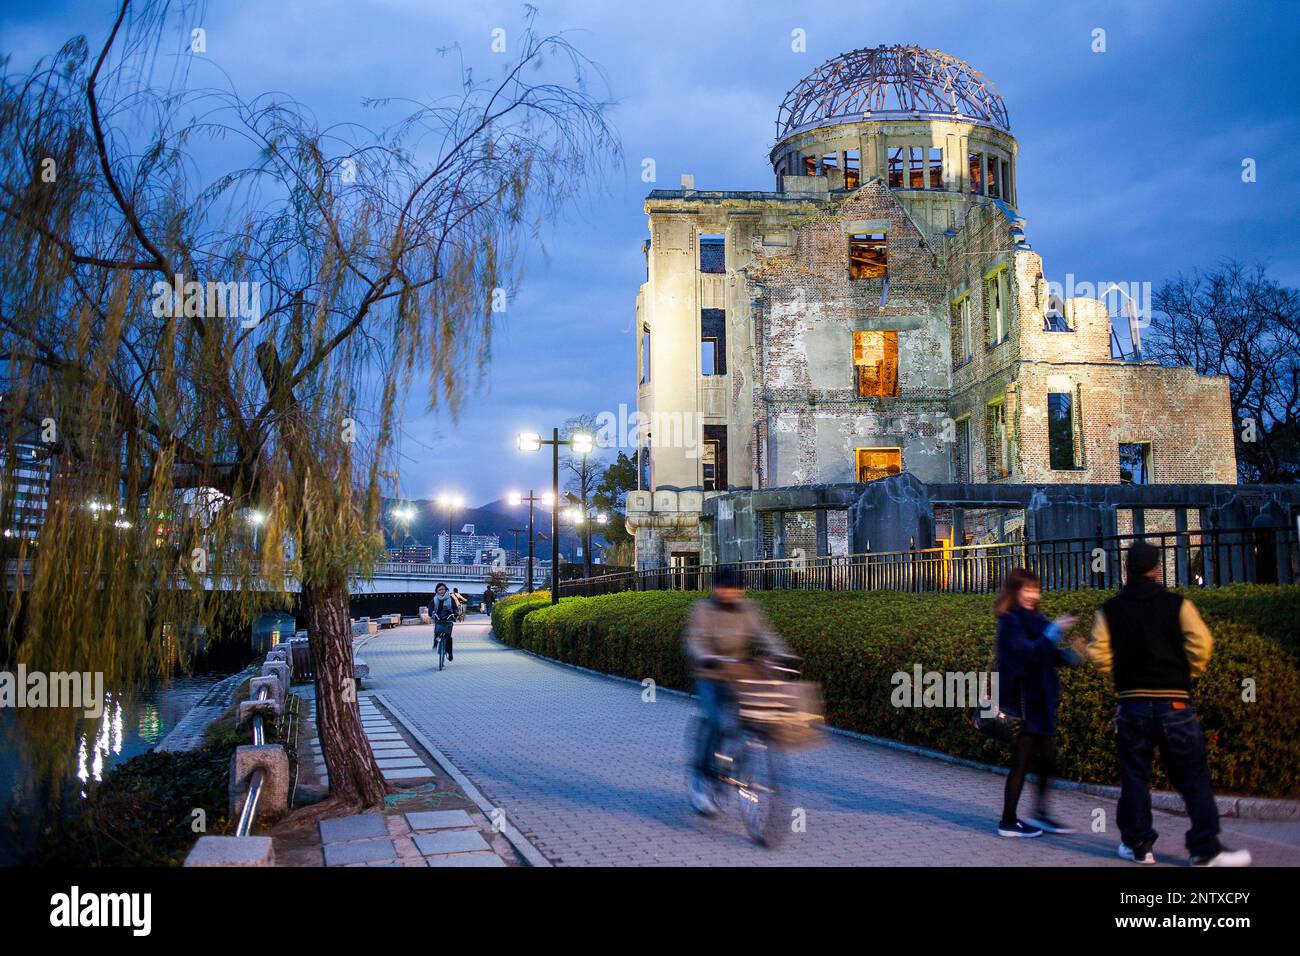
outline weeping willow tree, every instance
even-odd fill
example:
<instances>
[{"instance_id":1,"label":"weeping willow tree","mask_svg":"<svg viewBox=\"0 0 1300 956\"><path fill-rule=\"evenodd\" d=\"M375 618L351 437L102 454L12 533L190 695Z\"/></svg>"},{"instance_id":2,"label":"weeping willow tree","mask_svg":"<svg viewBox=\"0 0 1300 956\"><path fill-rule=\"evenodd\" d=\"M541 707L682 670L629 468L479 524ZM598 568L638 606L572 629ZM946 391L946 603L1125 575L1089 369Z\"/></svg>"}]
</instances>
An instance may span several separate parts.
<instances>
[{"instance_id":1,"label":"weeping willow tree","mask_svg":"<svg viewBox=\"0 0 1300 956\"><path fill-rule=\"evenodd\" d=\"M298 589L318 673L318 722L334 802L365 806L381 800L386 787L362 731L352 686L349 583L382 554L380 503L395 483L393 450L405 393L416 375L428 375L430 403L456 407L489 358L494 309L519 280L518 249L619 156L603 103L587 91L592 65L561 37L540 35L528 19L499 78L484 84L460 69L461 85L445 98L374 101L374 111L402 113L379 128L321 126L306 107L284 96L251 98L190 82L192 17L167 3L123 1L101 45L77 37L27 72L0 75L0 430L0 542L8 577L3 610L9 658L41 673L102 672L107 687L130 688L184 660L190 637L281 604ZM26 711L41 752L55 757L69 747L76 710ZM49 485L33 499L33 473Z\"/></svg>"}]
</instances>

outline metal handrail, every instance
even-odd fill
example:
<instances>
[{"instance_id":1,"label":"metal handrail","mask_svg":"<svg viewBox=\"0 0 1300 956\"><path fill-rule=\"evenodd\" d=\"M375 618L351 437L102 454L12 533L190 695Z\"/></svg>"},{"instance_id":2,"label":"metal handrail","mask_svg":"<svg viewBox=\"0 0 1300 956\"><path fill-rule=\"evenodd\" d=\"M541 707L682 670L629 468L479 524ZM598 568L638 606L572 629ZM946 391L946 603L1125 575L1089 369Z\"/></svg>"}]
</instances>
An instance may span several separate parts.
<instances>
[{"instance_id":1,"label":"metal handrail","mask_svg":"<svg viewBox=\"0 0 1300 956\"><path fill-rule=\"evenodd\" d=\"M257 806L265 776L265 769L259 766L251 776L247 796L234 834L241 837L249 835L256 818ZM265 742L265 732L261 711L254 713L252 724L254 746L263 746ZM268 699L268 690L264 685L260 690L257 698L260 703Z\"/></svg>"},{"instance_id":2,"label":"metal handrail","mask_svg":"<svg viewBox=\"0 0 1300 956\"><path fill-rule=\"evenodd\" d=\"M984 593L997 590L1006 574L1015 567L1027 567L1038 575L1045 589L1066 590L1115 587L1120 583L1124 549L1138 540L1150 543L1163 553L1162 572L1166 585L1209 587L1232 583L1300 580L1300 550L1295 528L1250 528L1181 530L1053 539L1039 539L828 556L764 559L734 563L746 587L755 589L878 590ZM560 582L560 594L592 596L627 590L706 590L712 565L657 568Z\"/></svg>"}]
</instances>

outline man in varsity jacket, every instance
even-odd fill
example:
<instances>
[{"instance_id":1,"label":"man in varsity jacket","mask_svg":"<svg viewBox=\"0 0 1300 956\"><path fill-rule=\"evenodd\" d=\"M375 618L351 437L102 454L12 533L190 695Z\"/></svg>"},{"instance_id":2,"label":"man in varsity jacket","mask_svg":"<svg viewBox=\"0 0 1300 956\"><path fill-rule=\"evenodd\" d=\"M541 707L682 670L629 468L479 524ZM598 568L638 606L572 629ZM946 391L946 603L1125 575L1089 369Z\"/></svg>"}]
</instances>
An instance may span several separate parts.
<instances>
[{"instance_id":1,"label":"man in varsity jacket","mask_svg":"<svg viewBox=\"0 0 1300 956\"><path fill-rule=\"evenodd\" d=\"M1219 843L1219 816L1210 783L1205 742L1192 708L1192 683L1205 672L1214 639L1192 602L1167 590L1161 582L1161 552L1149 543L1137 542L1126 553L1126 585L1097 611L1088 656L1100 669L1110 675L1118 699L1117 730L1121 785L1117 816L1122 840L1118 855L1133 862L1155 864L1153 845L1157 838L1151 811L1150 784L1154 749L1159 745L1167 774L1185 803L1191 825L1185 840L1193 866L1249 866L1251 861L1249 850L1228 851Z\"/></svg>"}]
</instances>

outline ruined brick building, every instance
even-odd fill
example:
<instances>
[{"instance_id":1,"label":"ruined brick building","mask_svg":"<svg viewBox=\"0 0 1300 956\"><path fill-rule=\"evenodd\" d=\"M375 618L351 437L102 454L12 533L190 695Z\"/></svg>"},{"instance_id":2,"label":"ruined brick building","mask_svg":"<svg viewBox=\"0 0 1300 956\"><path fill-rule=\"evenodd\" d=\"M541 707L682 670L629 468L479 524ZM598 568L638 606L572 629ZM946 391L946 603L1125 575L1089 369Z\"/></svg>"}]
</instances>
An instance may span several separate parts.
<instances>
[{"instance_id":1,"label":"ruined brick building","mask_svg":"<svg viewBox=\"0 0 1300 956\"><path fill-rule=\"evenodd\" d=\"M770 153L775 191L705 190L683 175L680 190L653 190L645 201L650 237L645 246L647 275L636 299L641 488L628 497L628 528L635 533L638 566L690 565L724 549L731 559L860 551L849 511L875 479L912 475L898 487L1104 485L1234 485L1236 472L1228 381L1114 354L1111 315L1100 299L1050 297L1041 259L1030 247L1018 200L1018 149L1002 98L978 71L938 51L898 46L859 50L826 62L789 93L779 111L777 140ZM923 545L1004 539L1028 533L1024 508L979 508L998 492L983 492L958 514L935 509ZM1111 532L1134 526L1122 508L1109 507ZM880 533L906 548L916 529L901 521L906 538ZM1193 529L1201 514L1178 518ZM728 526L720 546L716 519Z\"/></svg>"}]
</instances>

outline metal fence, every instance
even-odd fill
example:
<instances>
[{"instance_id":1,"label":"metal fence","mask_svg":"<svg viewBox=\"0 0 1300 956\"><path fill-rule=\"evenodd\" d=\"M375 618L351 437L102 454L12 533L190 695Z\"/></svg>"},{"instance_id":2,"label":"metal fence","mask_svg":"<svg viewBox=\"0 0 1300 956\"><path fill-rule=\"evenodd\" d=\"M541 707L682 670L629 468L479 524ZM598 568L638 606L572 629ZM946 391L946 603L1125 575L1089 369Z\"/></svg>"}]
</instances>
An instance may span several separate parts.
<instances>
[{"instance_id":1,"label":"metal fence","mask_svg":"<svg viewBox=\"0 0 1300 956\"><path fill-rule=\"evenodd\" d=\"M1159 532L919 549L825 557L754 560L736 564L748 589L885 590L916 592L993 593L1012 569L1025 566L1039 577L1045 589L1064 590L1117 587L1122 583L1123 555L1135 541L1145 541L1162 551L1162 577L1167 586L1210 587L1233 583L1290 583L1300 579L1300 552L1294 527ZM701 565L644 570L561 582L560 596L589 596L631 590L705 590L709 587L713 566Z\"/></svg>"}]
</instances>

